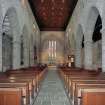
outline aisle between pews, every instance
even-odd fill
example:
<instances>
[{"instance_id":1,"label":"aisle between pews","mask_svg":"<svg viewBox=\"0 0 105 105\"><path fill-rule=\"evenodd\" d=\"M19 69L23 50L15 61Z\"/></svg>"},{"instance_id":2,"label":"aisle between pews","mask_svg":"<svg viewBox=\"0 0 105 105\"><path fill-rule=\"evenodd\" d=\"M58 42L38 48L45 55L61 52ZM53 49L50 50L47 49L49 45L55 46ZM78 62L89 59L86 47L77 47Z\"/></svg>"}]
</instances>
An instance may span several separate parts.
<instances>
[{"instance_id":1,"label":"aisle between pews","mask_svg":"<svg viewBox=\"0 0 105 105\"><path fill-rule=\"evenodd\" d=\"M42 84L41 89L37 98L34 104L35 105L71 105L67 96L64 89L62 82L59 77L59 76L57 72L57 69L56 71L54 67L54 70L51 70L51 67L50 70L48 72L48 74L47 74L45 79Z\"/></svg>"}]
</instances>

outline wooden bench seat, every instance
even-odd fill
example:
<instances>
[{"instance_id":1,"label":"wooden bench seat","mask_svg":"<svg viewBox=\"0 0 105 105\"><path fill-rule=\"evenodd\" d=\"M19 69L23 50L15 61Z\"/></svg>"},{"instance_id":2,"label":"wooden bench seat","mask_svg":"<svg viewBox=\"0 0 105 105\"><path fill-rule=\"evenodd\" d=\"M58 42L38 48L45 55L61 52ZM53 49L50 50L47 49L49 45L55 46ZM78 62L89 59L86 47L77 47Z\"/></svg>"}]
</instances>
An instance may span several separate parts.
<instances>
[{"instance_id":1,"label":"wooden bench seat","mask_svg":"<svg viewBox=\"0 0 105 105\"><path fill-rule=\"evenodd\" d=\"M76 85L83 83L84 84L91 84L89 83L93 84L97 83L101 83L105 84L105 80L97 80L93 79L95 80L91 79L82 79L80 80L74 80L71 82L71 86L69 88L69 92L71 93L71 97L73 97L74 93L75 93Z\"/></svg>"},{"instance_id":2,"label":"wooden bench seat","mask_svg":"<svg viewBox=\"0 0 105 105\"><path fill-rule=\"evenodd\" d=\"M40 84L40 82L44 77L45 72L46 74L46 67L48 66L39 65L41 66L34 67L24 68L13 70L8 70L4 73L0 73L0 94L1 94L0 98L0 105L28 105L32 105L33 101L38 93ZM14 104L8 102L8 98L9 99L7 96L9 95L6 94L7 90L10 95L11 100L12 98L15 100L17 100L21 103L16 102L16 104L12 103ZM11 92L12 94L11 89L16 90L16 98L18 99L13 98L13 96L14 95L10 94ZM5 104L4 101L1 101L2 100L4 100L4 97L7 97L6 100L7 103ZM19 96L18 98L18 94L20 94Z\"/></svg>"},{"instance_id":3,"label":"wooden bench seat","mask_svg":"<svg viewBox=\"0 0 105 105\"><path fill-rule=\"evenodd\" d=\"M20 75L16 76L17 75L7 78L3 79L5 78L1 79L0 80L0 87L4 88L2 87L7 86L8 88L8 85L12 87L17 86L15 87L21 86L18 84L22 84L27 83L28 85L29 94L27 94L29 97L27 100L29 99L30 105L31 105L32 102L37 94L37 85L35 80L33 79L35 79L33 75L33 77L31 76L32 77L25 75L27 76L18 76ZM25 88L25 87L24 86L24 88Z\"/></svg>"},{"instance_id":4,"label":"wooden bench seat","mask_svg":"<svg viewBox=\"0 0 105 105\"><path fill-rule=\"evenodd\" d=\"M104 83L100 84L102 83L97 83L91 84L93 83L89 83L87 84L78 84L76 88L76 91L74 95L74 99L72 101L73 104L76 105L89 105L94 104L95 105L94 102L94 100L95 102L97 98L96 97L92 97L94 98L90 97L93 99L91 99L91 103L89 100L89 104L84 104L81 102L88 100L89 96L91 96L91 95L88 96L89 91L87 91L87 98L83 95L83 91L87 90L91 90L91 92L94 96L95 94L100 100L100 98L104 98L105 97L105 84ZM104 97L103 97L97 94L100 94L102 92L104 96ZM105 103L99 103L101 104L97 104L100 105L104 105Z\"/></svg>"},{"instance_id":5,"label":"wooden bench seat","mask_svg":"<svg viewBox=\"0 0 105 105\"><path fill-rule=\"evenodd\" d=\"M101 85L99 84L105 84L105 80L98 80L100 81L94 80L80 80L82 81L77 81L73 82L72 86L70 88L70 98L73 99L74 97L74 95L76 91L76 87L80 84L88 85L89 84L94 85L95 84L99 85L97 84Z\"/></svg>"},{"instance_id":6,"label":"wooden bench seat","mask_svg":"<svg viewBox=\"0 0 105 105\"><path fill-rule=\"evenodd\" d=\"M39 86L40 81L44 78L44 75L46 71L45 70L41 71L27 70L23 71L25 70L21 71L23 70L11 70L8 72L8 76L12 78L15 77L24 77L22 78L26 77L24 78L29 77L33 77L34 83L37 88L36 89L37 91L38 89L40 85Z\"/></svg>"},{"instance_id":7,"label":"wooden bench seat","mask_svg":"<svg viewBox=\"0 0 105 105\"><path fill-rule=\"evenodd\" d=\"M28 84L23 82L22 84L22 82L16 83L17 82L12 83L8 82L3 82L5 83L0 83L0 91L1 89L0 94L2 93L3 95L2 91L4 91L5 94L4 88L5 88L7 92L8 89L8 93L9 92L8 88L9 90L11 88L15 90L15 87L17 90L17 88L21 90L21 97L22 95L21 100L23 103L19 104L21 105L21 104L25 105L29 105L30 103L29 92L28 88L29 90L28 85ZM3 97L1 97L0 101L1 101ZM5 100L6 101L9 99ZM12 97L11 95L10 97ZM12 103L11 105L13 105ZM4 103L4 105L5 105L5 104Z\"/></svg>"},{"instance_id":8,"label":"wooden bench seat","mask_svg":"<svg viewBox=\"0 0 105 105\"><path fill-rule=\"evenodd\" d=\"M21 77L23 78L18 77L17 79L15 76L15 79L11 79L7 78L8 79L2 79L0 80L0 84L4 84L2 83L8 84L9 83L10 85L10 82L12 86L12 84L16 84L19 83L17 84L22 83L27 83L28 85L28 89L30 97L30 100L33 100L36 94L35 85L34 87L33 80L30 78L25 78Z\"/></svg>"},{"instance_id":9,"label":"wooden bench seat","mask_svg":"<svg viewBox=\"0 0 105 105\"><path fill-rule=\"evenodd\" d=\"M20 88L8 88L2 87L4 88L0 88L0 105L22 105L22 99L21 101L22 97L22 92Z\"/></svg>"},{"instance_id":10,"label":"wooden bench seat","mask_svg":"<svg viewBox=\"0 0 105 105\"><path fill-rule=\"evenodd\" d=\"M40 84L41 78L42 77L38 75L40 74L36 74L33 72L31 73L14 73L9 75L10 80L11 79L14 78L12 79L16 78L20 78L23 79L28 78L33 80L33 84L36 89L38 89Z\"/></svg>"},{"instance_id":11,"label":"wooden bench seat","mask_svg":"<svg viewBox=\"0 0 105 105\"><path fill-rule=\"evenodd\" d=\"M38 91L39 85L37 77L35 79L35 76L31 75L32 76L26 75L13 75L8 78L10 79L14 79L12 80L16 79L27 80L31 80L32 82L32 86L34 90L35 93L39 92Z\"/></svg>"},{"instance_id":12,"label":"wooden bench seat","mask_svg":"<svg viewBox=\"0 0 105 105\"><path fill-rule=\"evenodd\" d=\"M104 105L105 103L105 88L103 89L96 88L94 89L86 89L82 90L82 100L80 104L83 105L90 105L94 103L94 105ZM94 102L94 100L95 100L95 101Z\"/></svg>"},{"instance_id":13,"label":"wooden bench seat","mask_svg":"<svg viewBox=\"0 0 105 105\"><path fill-rule=\"evenodd\" d=\"M78 73L79 74L67 75L67 76L64 76L64 81L65 81L66 88L70 87L71 86L71 81L75 79L98 79L99 78L101 79L101 77L99 76L100 74L97 74L98 73L94 74L93 73L91 74L91 73L84 72L84 74L82 76L81 73ZM105 79L105 78L102 78ZM105 77L105 76L104 76Z\"/></svg>"},{"instance_id":14,"label":"wooden bench seat","mask_svg":"<svg viewBox=\"0 0 105 105\"><path fill-rule=\"evenodd\" d=\"M35 74L33 75L37 76L38 81L41 81L42 80L44 75L46 71L46 70L41 71L39 70L10 70L5 73L9 76L13 76L11 75L17 74L21 75L26 74L26 75L29 74L27 75L31 74L29 75Z\"/></svg>"},{"instance_id":15,"label":"wooden bench seat","mask_svg":"<svg viewBox=\"0 0 105 105\"><path fill-rule=\"evenodd\" d=\"M103 73L100 71L90 70L92 71L88 70L77 69L68 69L64 68L60 70L59 69L59 73L64 82L65 87L67 90L68 95L71 100L72 100L72 104L75 105L101 105L105 104L105 102L103 97L105 97L105 73ZM91 101L96 99L98 98L97 103L99 104L94 104L94 101ZM102 101L104 102L99 102ZM79 94L81 95L78 95ZM92 98L89 98L90 97Z\"/></svg>"}]
</instances>

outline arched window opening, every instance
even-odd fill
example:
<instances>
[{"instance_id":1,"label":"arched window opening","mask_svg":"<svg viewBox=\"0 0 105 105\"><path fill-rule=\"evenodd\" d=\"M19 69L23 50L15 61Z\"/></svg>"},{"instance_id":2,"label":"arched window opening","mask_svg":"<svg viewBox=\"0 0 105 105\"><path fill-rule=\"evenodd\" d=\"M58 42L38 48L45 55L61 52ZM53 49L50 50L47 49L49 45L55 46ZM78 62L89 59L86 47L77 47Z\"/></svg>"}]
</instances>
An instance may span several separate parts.
<instances>
[{"instance_id":1,"label":"arched window opening","mask_svg":"<svg viewBox=\"0 0 105 105\"><path fill-rule=\"evenodd\" d=\"M12 31L11 33L12 30L10 24L11 26L10 22L9 17L10 16L6 15L3 22L2 28L3 32L2 35L2 71L4 72L8 69L12 69L12 65L13 67L12 63L13 65L13 42Z\"/></svg>"},{"instance_id":2,"label":"arched window opening","mask_svg":"<svg viewBox=\"0 0 105 105\"><path fill-rule=\"evenodd\" d=\"M56 41L53 40L49 40L49 57L52 59L56 58Z\"/></svg>"},{"instance_id":3,"label":"arched window opening","mask_svg":"<svg viewBox=\"0 0 105 105\"><path fill-rule=\"evenodd\" d=\"M102 21L100 15L99 15L96 22L94 30L92 39L94 43L95 42L96 42L102 39L102 35L100 31L101 31L102 27Z\"/></svg>"},{"instance_id":4,"label":"arched window opening","mask_svg":"<svg viewBox=\"0 0 105 105\"><path fill-rule=\"evenodd\" d=\"M102 32L101 34L102 25L102 20L100 14L97 18L94 30L92 38L93 42L93 68L95 69L102 68L102 40L101 42L102 38Z\"/></svg>"},{"instance_id":5,"label":"arched window opening","mask_svg":"<svg viewBox=\"0 0 105 105\"><path fill-rule=\"evenodd\" d=\"M81 43L83 49L84 47L84 35L82 39L82 45Z\"/></svg>"},{"instance_id":6,"label":"arched window opening","mask_svg":"<svg viewBox=\"0 0 105 105\"><path fill-rule=\"evenodd\" d=\"M56 55L57 51L56 53L57 42L54 40L49 40L48 43L49 47L48 45L49 49L48 47L48 54L49 62L50 64L54 64L56 60L57 54Z\"/></svg>"}]
</instances>

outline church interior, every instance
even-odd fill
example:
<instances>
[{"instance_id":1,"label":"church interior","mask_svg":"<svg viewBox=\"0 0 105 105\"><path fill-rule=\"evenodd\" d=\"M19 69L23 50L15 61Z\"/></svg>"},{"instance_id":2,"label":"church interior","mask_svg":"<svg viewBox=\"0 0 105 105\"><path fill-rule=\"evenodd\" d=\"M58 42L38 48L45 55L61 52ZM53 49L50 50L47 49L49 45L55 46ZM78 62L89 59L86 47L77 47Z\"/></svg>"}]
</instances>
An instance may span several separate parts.
<instances>
[{"instance_id":1,"label":"church interior","mask_svg":"<svg viewBox=\"0 0 105 105\"><path fill-rule=\"evenodd\" d=\"M105 105L105 34L105 0L0 0L0 105Z\"/></svg>"}]
</instances>

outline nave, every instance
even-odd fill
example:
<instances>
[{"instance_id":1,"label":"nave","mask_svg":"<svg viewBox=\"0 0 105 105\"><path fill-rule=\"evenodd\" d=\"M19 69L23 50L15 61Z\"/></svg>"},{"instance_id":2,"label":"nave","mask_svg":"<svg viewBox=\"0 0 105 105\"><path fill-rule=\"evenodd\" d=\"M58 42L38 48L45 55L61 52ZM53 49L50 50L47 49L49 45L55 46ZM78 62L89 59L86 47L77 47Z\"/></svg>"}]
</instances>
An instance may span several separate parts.
<instances>
[{"instance_id":1,"label":"nave","mask_svg":"<svg viewBox=\"0 0 105 105\"><path fill-rule=\"evenodd\" d=\"M57 70L53 70L53 67L52 70L49 70L43 82L42 83L41 89L38 95L34 104L35 105L70 105L69 99L68 98L65 92L64 87L60 78L58 74L58 71Z\"/></svg>"},{"instance_id":2,"label":"nave","mask_svg":"<svg viewBox=\"0 0 105 105\"><path fill-rule=\"evenodd\" d=\"M57 66L57 68L49 68L49 66L40 64L36 66L25 68L10 70L5 71L7 72L1 73L0 74L0 105L92 105L94 102L94 105L104 105L105 103L105 98L104 100L105 94L105 73L102 72L101 69L97 70L90 70L81 68L62 66Z\"/></svg>"},{"instance_id":3,"label":"nave","mask_svg":"<svg viewBox=\"0 0 105 105\"><path fill-rule=\"evenodd\" d=\"M0 105L105 105L105 0L87 0L10 0L0 0ZM54 69L53 66L57 66Z\"/></svg>"}]
</instances>

